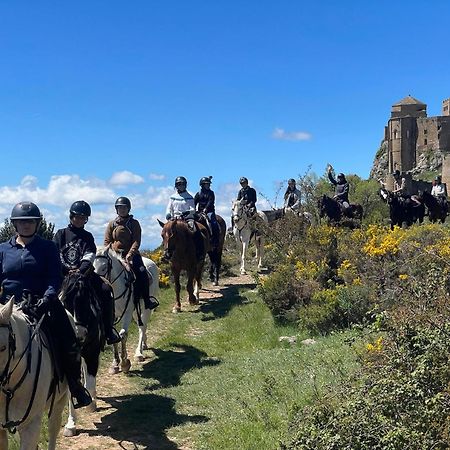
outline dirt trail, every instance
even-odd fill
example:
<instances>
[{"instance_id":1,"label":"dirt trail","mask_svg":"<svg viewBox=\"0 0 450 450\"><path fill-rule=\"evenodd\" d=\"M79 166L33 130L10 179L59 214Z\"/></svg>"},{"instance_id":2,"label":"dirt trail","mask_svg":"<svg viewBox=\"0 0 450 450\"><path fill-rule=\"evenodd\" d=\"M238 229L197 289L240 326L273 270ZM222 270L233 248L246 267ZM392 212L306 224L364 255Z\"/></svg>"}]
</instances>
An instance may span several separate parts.
<instances>
[{"instance_id":1,"label":"dirt trail","mask_svg":"<svg viewBox=\"0 0 450 450\"><path fill-rule=\"evenodd\" d=\"M112 375L108 373L110 360L102 364L98 378L97 394L98 399L96 412L89 412L82 408L78 415L78 433L75 437L67 438L60 435L58 448L66 450L90 450L115 449L138 450L148 449L175 450L192 450L187 439L185 443L174 442L166 436L154 436L145 431L145 424L137 424L131 427L121 425L120 408L121 403L132 400L136 402L141 398L143 408L148 398L149 393L139 392L139 385L123 374ZM223 286L231 286L251 284L253 279L247 275L223 279L219 288L208 284L200 294L200 302L227 296L227 289ZM163 323L156 327L149 326L148 339L149 348L163 335L165 329L169 327L168 321L173 322L177 318L176 314L166 314ZM146 360L142 363L132 360L132 370L139 372L142 368L143 363L147 363L155 357L152 351L146 351ZM128 347L130 354L134 353L135 340L130 340ZM156 319L157 310L154 317L150 319L150 323ZM65 415L62 422L65 423Z\"/></svg>"}]
</instances>

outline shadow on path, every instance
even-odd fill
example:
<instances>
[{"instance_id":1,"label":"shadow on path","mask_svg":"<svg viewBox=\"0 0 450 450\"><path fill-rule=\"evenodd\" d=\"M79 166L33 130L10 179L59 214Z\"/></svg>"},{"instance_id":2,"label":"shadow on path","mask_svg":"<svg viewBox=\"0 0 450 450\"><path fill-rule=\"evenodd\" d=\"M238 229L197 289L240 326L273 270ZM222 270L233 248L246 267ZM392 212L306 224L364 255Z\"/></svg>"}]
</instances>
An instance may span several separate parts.
<instances>
[{"instance_id":1,"label":"shadow on path","mask_svg":"<svg viewBox=\"0 0 450 450\"><path fill-rule=\"evenodd\" d=\"M196 369L207 366L214 366L220 364L220 360L216 358L209 358L207 354L193 346L177 344L171 343L171 348L167 350L155 348L150 349L155 353L156 358L143 365L141 370L135 371L134 374L143 378L155 378L159 383L145 389L151 391L162 388L175 386L179 384L182 376L189 371L195 368Z\"/></svg>"},{"instance_id":2,"label":"shadow on path","mask_svg":"<svg viewBox=\"0 0 450 450\"><path fill-rule=\"evenodd\" d=\"M175 400L169 397L152 394L141 394L113 397L99 397L117 410L102 417L100 422L96 424L96 430L79 430L91 436L99 436L108 435L119 443L118 448L128 448L120 444L125 441L131 442L136 446L142 446L146 449L176 450L180 447L166 436L166 430L172 427L181 425L190 422L194 423L207 422L210 418L200 415L188 415L178 414L175 410Z\"/></svg>"},{"instance_id":3,"label":"shadow on path","mask_svg":"<svg viewBox=\"0 0 450 450\"><path fill-rule=\"evenodd\" d=\"M246 290L255 288L255 283L248 283L250 284L236 285L228 285L220 289L221 297L208 299L202 299L202 302L197 312L203 313L202 321L208 321L222 318L229 314L229 313L234 307L250 302L247 298L240 295L240 291L244 289Z\"/></svg>"}]
</instances>

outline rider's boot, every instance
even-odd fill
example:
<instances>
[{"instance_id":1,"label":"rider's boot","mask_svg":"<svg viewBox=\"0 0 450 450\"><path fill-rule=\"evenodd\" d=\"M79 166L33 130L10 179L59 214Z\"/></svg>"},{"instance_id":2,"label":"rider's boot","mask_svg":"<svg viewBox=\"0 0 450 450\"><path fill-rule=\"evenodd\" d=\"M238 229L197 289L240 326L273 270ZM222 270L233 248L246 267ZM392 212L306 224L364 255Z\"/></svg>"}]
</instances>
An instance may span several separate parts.
<instances>
[{"instance_id":1,"label":"rider's boot","mask_svg":"<svg viewBox=\"0 0 450 450\"><path fill-rule=\"evenodd\" d=\"M205 248L204 237L200 230L197 229L194 235L194 239L196 254L196 258L198 263L204 263L205 257Z\"/></svg>"},{"instance_id":2,"label":"rider's boot","mask_svg":"<svg viewBox=\"0 0 450 450\"><path fill-rule=\"evenodd\" d=\"M140 284L140 290L144 303L145 309L154 310L159 304L157 299L149 294L150 286L150 282L149 277L147 271L143 265L139 271L137 282Z\"/></svg>"},{"instance_id":3,"label":"rider's boot","mask_svg":"<svg viewBox=\"0 0 450 450\"><path fill-rule=\"evenodd\" d=\"M92 397L80 381L81 365L81 358L79 352L74 350L61 355L62 360L61 360L64 372L66 376L75 410L76 409L87 406L92 402Z\"/></svg>"},{"instance_id":4,"label":"rider's boot","mask_svg":"<svg viewBox=\"0 0 450 450\"><path fill-rule=\"evenodd\" d=\"M115 315L114 304L114 299L108 292L108 295L104 294L102 300L102 319L105 332L105 336L106 342L109 345L117 344L121 341L121 337L117 331L114 327L114 319Z\"/></svg>"}]
</instances>

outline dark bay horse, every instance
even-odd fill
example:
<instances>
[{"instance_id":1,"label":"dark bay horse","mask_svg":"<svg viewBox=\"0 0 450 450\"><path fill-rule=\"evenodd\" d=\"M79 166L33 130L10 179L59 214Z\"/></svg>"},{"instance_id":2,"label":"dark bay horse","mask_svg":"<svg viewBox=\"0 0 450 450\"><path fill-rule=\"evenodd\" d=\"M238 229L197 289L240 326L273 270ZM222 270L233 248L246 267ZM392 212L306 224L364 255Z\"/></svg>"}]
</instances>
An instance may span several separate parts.
<instances>
[{"instance_id":1,"label":"dark bay horse","mask_svg":"<svg viewBox=\"0 0 450 450\"><path fill-rule=\"evenodd\" d=\"M353 219L361 221L363 214L363 207L359 204L350 204L349 208L345 210L342 209L340 203L324 194L318 201L319 216L322 218L326 215L331 223L338 224L344 219Z\"/></svg>"},{"instance_id":2,"label":"dark bay horse","mask_svg":"<svg viewBox=\"0 0 450 450\"><path fill-rule=\"evenodd\" d=\"M400 197L383 188L380 191L380 196L385 200L389 207L391 225L390 226L392 231L396 225L402 228L403 224L410 226L417 221L422 224L425 213L425 207L423 203L419 205L411 200Z\"/></svg>"},{"instance_id":3,"label":"dark bay horse","mask_svg":"<svg viewBox=\"0 0 450 450\"><path fill-rule=\"evenodd\" d=\"M180 277L181 271L186 271L187 277L187 282L186 289L188 293L189 304L194 305L198 304L198 297L201 286L201 280L204 263L204 258L197 259L194 231L190 229L186 221L179 219L169 220L166 224L158 220L162 228L161 236L163 240L164 254L165 259L169 260L175 285L176 301L172 311L176 313L181 311L180 290L181 292ZM203 239L205 252L209 252L209 239L207 230L201 223L196 223ZM194 280L196 284L194 294Z\"/></svg>"},{"instance_id":4,"label":"dark bay horse","mask_svg":"<svg viewBox=\"0 0 450 450\"><path fill-rule=\"evenodd\" d=\"M224 219L220 216L216 214L216 218L219 229L219 234L217 242L213 242L211 235L210 238L210 251L208 251L208 255L210 260L209 276L210 282L211 280L216 287L219 283L219 276L221 265L223 249L225 239L226 231L226 223ZM209 230L206 220L207 220L204 215L200 214L199 221L202 224Z\"/></svg>"},{"instance_id":5,"label":"dark bay horse","mask_svg":"<svg viewBox=\"0 0 450 450\"><path fill-rule=\"evenodd\" d=\"M96 411L96 378L99 366L99 362L100 352L104 349L105 343L105 336L103 327L101 307L97 298L88 280L76 271L67 275L63 282L61 290L60 297L66 309L71 313L74 318L77 337L81 345L81 355L83 359L82 369L84 374L85 386L91 395L93 401L89 408L90 411ZM64 436L74 436L76 433L76 414L71 401L69 401L69 409L68 420L64 430Z\"/></svg>"},{"instance_id":6,"label":"dark bay horse","mask_svg":"<svg viewBox=\"0 0 450 450\"><path fill-rule=\"evenodd\" d=\"M437 222L438 220L442 223L444 223L446 219L448 212L448 206L446 202L440 202L435 196L431 195L428 191L423 191L422 198L424 203L428 210L429 220L433 223Z\"/></svg>"}]
</instances>

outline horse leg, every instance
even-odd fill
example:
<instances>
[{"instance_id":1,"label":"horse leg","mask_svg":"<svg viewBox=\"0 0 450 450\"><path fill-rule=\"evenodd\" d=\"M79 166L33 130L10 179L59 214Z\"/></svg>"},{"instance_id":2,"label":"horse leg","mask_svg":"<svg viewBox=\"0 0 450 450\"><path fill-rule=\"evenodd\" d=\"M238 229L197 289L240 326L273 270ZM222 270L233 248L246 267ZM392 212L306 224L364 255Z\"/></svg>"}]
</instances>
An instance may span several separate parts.
<instances>
[{"instance_id":1,"label":"horse leg","mask_svg":"<svg viewBox=\"0 0 450 450\"><path fill-rule=\"evenodd\" d=\"M40 414L36 414L26 426L19 430L20 440L20 450L25 450L38 449L39 439L43 413L41 412ZM48 448L53 450L57 447L50 447L50 441Z\"/></svg>"},{"instance_id":2,"label":"horse leg","mask_svg":"<svg viewBox=\"0 0 450 450\"><path fill-rule=\"evenodd\" d=\"M262 260L264 255L264 240L262 236L260 236L256 238L256 258L258 266L257 266L259 271L260 270L264 269L262 264Z\"/></svg>"},{"instance_id":3,"label":"horse leg","mask_svg":"<svg viewBox=\"0 0 450 450\"><path fill-rule=\"evenodd\" d=\"M60 395L59 398L56 398L54 403L52 412L48 419L48 450L55 450L58 434L61 428L62 419L62 415L67 401L67 387L64 395ZM69 400L71 404L72 402Z\"/></svg>"},{"instance_id":4,"label":"horse leg","mask_svg":"<svg viewBox=\"0 0 450 450\"><path fill-rule=\"evenodd\" d=\"M180 294L181 290L180 277L180 272L178 269L177 271L173 271L175 288L176 300L175 304L172 310L173 313L176 313L181 312L181 307Z\"/></svg>"},{"instance_id":5,"label":"horse leg","mask_svg":"<svg viewBox=\"0 0 450 450\"><path fill-rule=\"evenodd\" d=\"M143 301L140 301L141 305L141 321L143 325L139 327L139 332L138 343L135 352L134 356L137 361L144 361L145 358L143 354L144 346L144 341L145 343L145 348L147 347L145 341L146 337L147 326L149 319L151 315L151 311L147 309L142 309L144 306Z\"/></svg>"},{"instance_id":6,"label":"horse leg","mask_svg":"<svg viewBox=\"0 0 450 450\"><path fill-rule=\"evenodd\" d=\"M113 361L111 367L109 371L110 374L115 374L119 373L119 367L120 359L118 347L118 344L114 344L113 347ZM125 335L124 333L123 337Z\"/></svg>"},{"instance_id":7,"label":"horse leg","mask_svg":"<svg viewBox=\"0 0 450 450\"><path fill-rule=\"evenodd\" d=\"M72 437L76 435L76 430L77 414L72 402L70 398L68 401L68 416L66 424L63 431L63 436L68 437Z\"/></svg>"},{"instance_id":8,"label":"horse leg","mask_svg":"<svg viewBox=\"0 0 450 450\"><path fill-rule=\"evenodd\" d=\"M189 304L194 305L198 304L198 301L194 293L194 283L195 273L193 269L191 269L188 274L187 281L186 289L188 293L188 298Z\"/></svg>"},{"instance_id":9,"label":"horse leg","mask_svg":"<svg viewBox=\"0 0 450 450\"><path fill-rule=\"evenodd\" d=\"M248 243L247 241L243 241L242 244L241 260L240 273L241 275L245 275L246 274L245 265L245 257L247 249Z\"/></svg>"},{"instance_id":10,"label":"horse leg","mask_svg":"<svg viewBox=\"0 0 450 450\"><path fill-rule=\"evenodd\" d=\"M0 429L0 448L6 450L8 450L8 435L5 429Z\"/></svg>"},{"instance_id":11,"label":"horse leg","mask_svg":"<svg viewBox=\"0 0 450 450\"><path fill-rule=\"evenodd\" d=\"M123 337L121 343L121 369L123 373L127 374L129 372L131 365L131 363L128 357L126 344L127 342L128 333L126 333Z\"/></svg>"}]
</instances>

